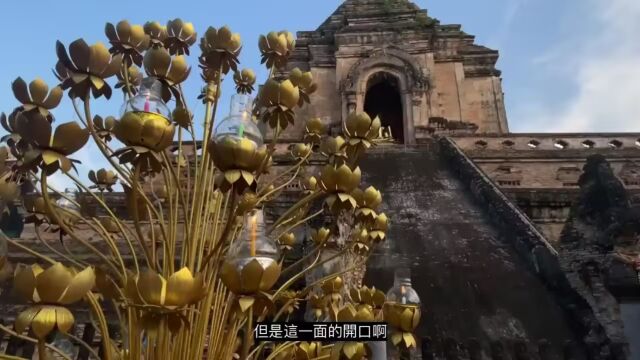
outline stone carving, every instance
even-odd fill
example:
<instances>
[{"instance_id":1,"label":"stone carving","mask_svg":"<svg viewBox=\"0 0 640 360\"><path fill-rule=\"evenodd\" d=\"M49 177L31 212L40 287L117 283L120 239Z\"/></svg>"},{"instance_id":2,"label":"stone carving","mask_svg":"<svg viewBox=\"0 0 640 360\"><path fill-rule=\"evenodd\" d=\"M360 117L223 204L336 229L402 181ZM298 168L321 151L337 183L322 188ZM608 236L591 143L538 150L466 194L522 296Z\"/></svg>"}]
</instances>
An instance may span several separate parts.
<instances>
[{"instance_id":1,"label":"stone carving","mask_svg":"<svg viewBox=\"0 0 640 360\"><path fill-rule=\"evenodd\" d=\"M619 176L626 186L640 186L640 163L628 161L623 166L620 172L619 171Z\"/></svg>"},{"instance_id":2,"label":"stone carving","mask_svg":"<svg viewBox=\"0 0 640 360\"><path fill-rule=\"evenodd\" d=\"M560 240L560 247L562 264L573 286L589 304L601 324L589 326L585 339L593 356L604 351L616 351L623 359L628 356L628 344L623 332L618 303L612 292L612 283L616 282L616 278L611 278L612 259L624 259L616 249L628 242L637 244L637 236L640 232L640 218L637 211L631 207L627 194L622 183L614 174L609 164L601 154L588 157L578 182L580 193L571 210Z\"/></svg>"},{"instance_id":3,"label":"stone carving","mask_svg":"<svg viewBox=\"0 0 640 360\"><path fill-rule=\"evenodd\" d=\"M455 120L449 120L445 118L441 117L430 117L428 125L428 131L431 133L443 132L441 131L456 133L475 133L478 129L478 125L468 122L461 121Z\"/></svg>"},{"instance_id":4,"label":"stone carving","mask_svg":"<svg viewBox=\"0 0 640 360\"><path fill-rule=\"evenodd\" d=\"M373 50L364 56L353 65L344 79L340 83L340 92L353 91L357 91L358 82L365 71L374 68L382 68L386 67L397 68L402 74L406 74L408 82L407 86L409 90L416 92L423 92L428 90L431 86L429 78L424 72L415 59L409 54L397 47L393 46L387 46Z\"/></svg>"}]
</instances>

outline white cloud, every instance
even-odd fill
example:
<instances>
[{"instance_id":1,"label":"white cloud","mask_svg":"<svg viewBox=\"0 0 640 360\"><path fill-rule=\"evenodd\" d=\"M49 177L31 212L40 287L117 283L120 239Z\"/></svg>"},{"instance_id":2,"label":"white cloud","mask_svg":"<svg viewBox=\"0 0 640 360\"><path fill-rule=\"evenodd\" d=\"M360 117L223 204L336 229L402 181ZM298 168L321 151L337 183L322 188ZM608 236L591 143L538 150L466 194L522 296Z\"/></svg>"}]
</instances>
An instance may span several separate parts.
<instances>
[{"instance_id":1,"label":"white cloud","mask_svg":"<svg viewBox=\"0 0 640 360\"><path fill-rule=\"evenodd\" d=\"M508 0L505 5L501 20L496 31L495 30L493 37L486 43L494 48L502 49L506 48L503 45L511 34L512 26L517 19L520 11L529 0Z\"/></svg>"},{"instance_id":2,"label":"white cloud","mask_svg":"<svg viewBox=\"0 0 640 360\"><path fill-rule=\"evenodd\" d=\"M518 112L523 114L514 128L523 131L582 132L621 132L640 131L640 42L637 37L640 32L640 0L590 0L590 4L596 20L593 34L579 34L560 48L551 49L533 60L534 64L544 65L556 61L562 61L571 65L562 69L577 86L575 93L560 108L544 107L540 104L523 111L525 105L520 108Z\"/></svg>"}]
</instances>

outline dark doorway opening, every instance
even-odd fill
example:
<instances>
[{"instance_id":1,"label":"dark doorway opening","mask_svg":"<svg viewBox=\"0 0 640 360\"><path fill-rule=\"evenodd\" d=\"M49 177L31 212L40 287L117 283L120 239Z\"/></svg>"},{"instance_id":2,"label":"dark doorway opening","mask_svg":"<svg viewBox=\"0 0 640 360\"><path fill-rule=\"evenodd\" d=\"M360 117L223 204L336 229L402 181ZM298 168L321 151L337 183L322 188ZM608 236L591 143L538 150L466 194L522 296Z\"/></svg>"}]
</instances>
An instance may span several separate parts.
<instances>
[{"instance_id":1,"label":"dark doorway opening","mask_svg":"<svg viewBox=\"0 0 640 360\"><path fill-rule=\"evenodd\" d=\"M402 103L397 79L393 76L387 73L382 72L372 76L369 80L367 86L367 92L365 96L364 111L373 118L379 116L383 128L388 127L391 129L392 135L396 142L404 143L404 138L403 115Z\"/></svg>"}]
</instances>

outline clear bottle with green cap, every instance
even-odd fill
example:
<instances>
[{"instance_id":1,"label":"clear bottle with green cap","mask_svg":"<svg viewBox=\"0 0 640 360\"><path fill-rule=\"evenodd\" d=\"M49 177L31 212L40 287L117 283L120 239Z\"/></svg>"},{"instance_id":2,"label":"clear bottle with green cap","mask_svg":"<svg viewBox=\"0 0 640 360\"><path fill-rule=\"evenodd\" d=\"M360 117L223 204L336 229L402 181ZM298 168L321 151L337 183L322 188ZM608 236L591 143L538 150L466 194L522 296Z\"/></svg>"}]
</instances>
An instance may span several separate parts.
<instances>
[{"instance_id":1,"label":"clear bottle with green cap","mask_svg":"<svg viewBox=\"0 0 640 360\"><path fill-rule=\"evenodd\" d=\"M230 113L215 127L214 136L214 141L218 142L226 137L231 137L237 139L245 138L255 142L258 147L263 144L263 137L257 125L253 120L251 115L252 99L251 95L240 94L232 95L231 102Z\"/></svg>"}]
</instances>

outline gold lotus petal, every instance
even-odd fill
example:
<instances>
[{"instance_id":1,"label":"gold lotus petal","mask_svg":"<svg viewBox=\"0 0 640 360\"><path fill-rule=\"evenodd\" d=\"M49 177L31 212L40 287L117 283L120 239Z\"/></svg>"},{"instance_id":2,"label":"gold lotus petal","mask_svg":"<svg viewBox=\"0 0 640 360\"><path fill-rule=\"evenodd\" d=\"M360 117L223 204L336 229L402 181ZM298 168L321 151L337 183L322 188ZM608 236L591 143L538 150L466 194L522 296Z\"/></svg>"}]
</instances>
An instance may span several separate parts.
<instances>
[{"instance_id":1,"label":"gold lotus petal","mask_svg":"<svg viewBox=\"0 0 640 360\"><path fill-rule=\"evenodd\" d=\"M188 72L189 67L185 56L180 55L173 58L171 63L171 67L168 74L167 73L167 78L171 80L174 84L178 84L186 79L186 75Z\"/></svg>"},{"instance_id":2,"label":"gold lotus petal","mask_svg":"<svg viewBox=\"0 0 640 360\"><path fill-rule=\"evenodd\" d=\"M333 166L329 165L325 165L321 172L320 178L321 184L326 191L335 191L337 188L337 171Z\"/></svg>"},{"instance_id":3,"label":"gold lotus petal","mask_svg":"<svg viewBox=\"0 0 640 360\"><path fill-rule=\"evenodd\" d=\"M83 298L89 290L93 288L95 284L95 274L93 268L87 267L82 271L74 276L69 286L66 290L62 297L59 301L60 304L71 304L76 302Z\"/></svg>"},{"instance_id":4,"label":"gold lotus petal","mask_svg":"<svg viewBox=\"0 0 640 360\"><path fill-rule=\"evenodd\" d=\"M119 40L117 35L116 30L113 24L108 22L107 22L105 26L105 34L110 41L115 41Z\"/></svg>"},{"instance_id":5,"label":"gold lotus petal","mask_svg":"<svg viewBox=\"0 0 640 360\"><path fill-rule=\"evenodd\" d=\"M58 330L64 333L68 333L72 327L75 321L73 314L67 309L63 307L57 307L55 313L56 311L56 322Z\"/></svg>"},{"instance_id":6,"label":"gold lotus petal","mask_svg":"<svg viewBox=\"0 0 640 360\"><path fill-rule=\"evenodd\" d=\"M31 329L36 337L41 340L47 337L56 326L56 312L55 307L45 306L47 307L42 307L40 311L36 315L33 319L31 323Z\"/></svg>"},{"instance_id":7,"label":"gold lotus petal","mask_svg":"<svg viewBox=\"0 0 640 360\"><path fill-rule=\"evenodd\" d=\"M90 48L83 39L78 39L69 44L69 54L73 63L77 69L84 72L88 71L91 51Z\"/></svg>"},{"instance_id":8,"label":"gold lotus petal","mask_svg":"<svg viewBox=\"0 0 640 360\"><path fill-rule=\"evenodd\" d=\"M240 275L235 266L228 262L224 262L221 269L221 280L230 291L236 294L239 294L241 290L241 280Z\"/></svg>"},{"instance_id":9,"label":"gold lotus petal","mask_svg":"<svg viewBox=\"0 0 640 360\"><path fill-rule=\"evenodd\" d=\"M159 140L163 138L165 127L168 126L164 118L159 119L158 117L149 117L145 119L142 125L141 134L141 144L152 149L156 149L156 145L158 145Z\"/></svg>"},{"instance_id":10,"label":"gold lotus petal","mask_svg":"<svg viewBox=\"0 0 640 360\"><path fill-rule=\"evenodd\" d=\"M159 274L150 270L141 273L137 281L137 287L143 300L147 303L158 306L164 305L166 294L166 280Z\"/></svg>"},{"instance_id":11,"label":"gold lotus petal","mask_svg":"<svg viewBox=\"0 0 640 360\"><path fill-rule=\"evenodd\" d=\"M69 122L60 125L57 127L53 137L51 146L64 155L69 155L74 153L84 146L88 140L90 134L88 129L83 129L75 122Z\"/></svg>"},{"instance_id":12,"label":"gold lotus petal","mask_svg":"<svg viewBox=\"0 0 640 360\"><path fill-rule=\"evenodd\" d=\"M12 84L12 90L16 98L19 102L23 104L30 103L31 99L28 91L27 84L21 77L17 77Z\"/></svg>"},{"instance_id":13,"label":"gold lotus petal","mask_svg":"<svg viewBox=\"0 0 640 360\"><path fill-rule=\"evenodd\" d=\"M36 78L36 79L32 81L29 85L29 92L31 96L32 101L37 104L43 104L48 94L49 89L47 84L40 78Z\"/></svg>"},{"instance_id":14,"label":"gold lotus petal","mask_svg":"<svg viewBox=\"0 0 640 360\"><path fill-rule=\"evenodd\" d=\"M195 280L190 270L186 266L177 272L171 275L167 281L165 305L170 306L180 306L188 304L191 300L195 284Z\"/></svg>"},{"instance_id":15,"label":"gold lotus petal","mask_svg":"<svg viewBox=\"0 0 640 360\"><path fill-rule=\"evenodd\" d=\"M42 302L47 303L58 303L58 302L73 279L73 275L70 270L60 263L55 263L36 277L36 288Z\"/></svg>"},{"instance_id":16,"label":"gold lotus petal","mask_svg":"<svg viewBox=\"0 0 640 360\"><path fill-rule=\"evenodd\" d=\"M279 277L281 272L281 268L279 264L274 261L265 269L262 278L260 282L260 290L265 291L269 291L274 286L277 281Z\"/></svg>"},{"instance_id":17,"label":"gold lotus petal","mask_svg":"<svg viewBox=\"0 0 640 360\"><path fill-rule=\"evenodd\" d=\"M123 21L118 22L116 26L116 29L119 40L124 42L128 42L130 38L131 32L131 27L130 23L126 20L121 20Z\"/></svg>"},{"instance_id":18,"label":"gold lotus petal","mask_svg":"<svg viewBox=\"0 0 640 360\"><path fill-rule=\"evenodd\" d=\"M241 170L229 170L224 172L224 178L229 184L233 184L239 180L242 176L242 174Z\"/></svg>"},{"instance_id":19,"label":"gold lotus petal","mask_svg":"<svg viewBox=\"0 0 640 360\"><path fill-rule=\"evenodd\" d=\"M413 313L413 315L411 325L412 329L415 329L419 324L421 316L421 312L420 308L416 308Z\"/></svg>"},{"instance_id":20,"label":"gold lotus petal","mask_svg":"<svg viewBox=\"0 0 640 360\"><path fill-rule=\"evenodd\" d=\"M106 69L109 64L111 56L108 50L103 43L97 42L90 47L89 70L91 74L99 75Z\"/></svg>"},{"instance_id":21,"label":"gold lotus petal","mask_svg":"<svg viewBox=\"0 0 640 360\"><path fill-rule=\"evenodd\" d=\"M262 265L257 259L254 259L244 266L241 271L241 281L242 291L246 293L254 293L260 290L260 285L263 280L263 275L265 271Z\"/></svg>"},{"instance_id":22,"label":"gold lotus petal","mask_svg":"<svg viewBox=\"0 0 640 360\"><path fill-rule=\"evenodd\" d=\"M24 333L30 326L34 318L42 308L38 306L34 306L27 309L21 312L16 318L14 325L15 331L19 334Z\"/></svg>"},{"instance_id":23,"label":"gold lotus petal","mask_svg":"<svg viewBox=\"0 0 640 360\"><path fill-rule=\"evenodd\" d=\"M50 110L58 106L60 103L64 92L60 86L55 86L51 91L46 99L43 104L46 108Z\"/></svg>"},{"instance_id":24,"label":"gold lotus petal","mask_svg":"<svg viewBox=\"0 0 640 360\"><path fill-rule=\"evenodd\" d=\"M290 80L286 80L281 82L279 92L279 102L289 108L294 108L298 103L300 94L298 88L294 86Z\"/></svg>"},{"instance_id":25,"label":"gold lotus petal","mask_svg":"<svg viewBox=\"0 0 640 360\"><path fill-rule=\"evenodd\" d=\"M134 302L134 303L139 304L143 303L144 301L141 296L140 292L137 286L137 282L138 280L136 276L132 273L128 273L126 279L125 287L124 291L126 294L127 298Z\"/></svg>"},{"instance_id":26,"label":"gold lotus petal","mask_svg":"<svg viewBox=\"0 0 640 360\"><path fill-rule=\"evenodd\" d=\"M405 331L409 331L413 330L412 323L413 322L414 308L406 307L400 312L400 329L404 330Z\"/></svg>"},{"instance_id":27,"label":"gold lotus petal","mask_svg":"<svg viewBox=\"0 0 640 360\"><path fill-rule=\"evenodd\" d=\"M381 126L381 121L380 119L377 115L372 121L368 130L361 136L369 140L371 140L375 138L379 135L379 131Z\"/></svg>"},{"instance_id":28,"label":"gold lotus petal","mask_svg":"<svg viewBox=\"0 0 640 360\"><path fill-rule=\"evenodd\" d=\"M121 53L116 55L112 56L110 61L104 69L99 75L100 75L100 77L105 79L110 77L118 73L119 73L120 70L122 66L122 62L123 58ZM132 75L132 79L134 78Z\"/></svg>"},{"instance_id":29,"label":"gold lotus petal","mask_svg":"<svg viewBox=\"0 0 640 360\"><path fill-rule=\"evenodd\" d=\"M171 57L166 49L162 48L152 48L147 51L144 57L143 61L144 67L147 73L152 76L159 76L164 77L168 72L169 68L171 64Z\"/></svg>"},{"instance_id":30,"label":"gold lotus petal","mask_svg":"<svg viewBox=\"0 0 640 360\"><path fill-rule=\"evenodd\" d=\"M414 337L412 333L408 332L404 332L402 335L404 343L404 344L406 347L407 348L411 348L416 347L416 342Z\"/></svg>"},{"instance_id":31,"label":"gold lotus petal","mask_svg":"<svg viewBox=\"0 0 640 360\"><path fill-rule=\"evenodd\" d=\"M243 138L234 144L233 151L233 158L234 162L233 167L241 169L251 170L254 163L254 159L255 153L257 149L257 144L249 139Z\"/></svg>"}]
</instances>

